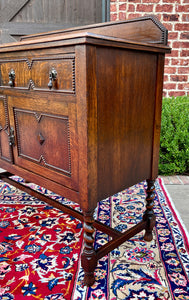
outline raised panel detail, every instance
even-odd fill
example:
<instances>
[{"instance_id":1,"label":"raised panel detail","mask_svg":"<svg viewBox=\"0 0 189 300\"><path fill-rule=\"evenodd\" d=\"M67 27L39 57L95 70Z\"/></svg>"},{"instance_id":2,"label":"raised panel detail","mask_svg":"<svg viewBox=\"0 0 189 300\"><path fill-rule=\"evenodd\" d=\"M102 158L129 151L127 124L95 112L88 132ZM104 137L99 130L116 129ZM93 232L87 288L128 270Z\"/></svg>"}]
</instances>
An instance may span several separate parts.
<instances>
[{"instance_id":1,"label":"raised panel detail","mask_svg":"<svg viewBox=\"0 0 189 300\"><path fill-rule=\"evenodd\" d=\"M12 152L11 148L9 144L9 120L8 115L7 98L4 96L0 96L0 158L1 158L7 161L12 162Z\"/></svg>"},{"instance_id":2,"label":"raised panel detail","mask_svg":"<svg viewBox=\"0 0 189 300\"><path fill-rule=\"evenodd\" d=\"M67 176L71 176L71 166L70 143L69 124L69 120L68 116L63 116L46 113L38 112L22 109L14 108L14 114L16 127L16 131L18 152L18 156L51 169L55 171L62 172Z\"/></svg>"}]
</instances>

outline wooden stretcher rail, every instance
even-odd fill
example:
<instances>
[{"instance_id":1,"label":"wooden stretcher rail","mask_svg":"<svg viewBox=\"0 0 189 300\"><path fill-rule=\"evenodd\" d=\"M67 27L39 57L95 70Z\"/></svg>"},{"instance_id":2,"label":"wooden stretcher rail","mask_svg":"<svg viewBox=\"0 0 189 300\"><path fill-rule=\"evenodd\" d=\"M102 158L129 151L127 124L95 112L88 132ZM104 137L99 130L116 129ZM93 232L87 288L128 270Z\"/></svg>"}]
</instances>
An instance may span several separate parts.
<instances>
[{"instance_id":1,"label":"wooden stretcher rail","mask_svg":"<svg viewBox=\"0 0 189 300\"><path fill-rule=\"evenodd\" d=\"M14 175L8 172L5 172L0 174L0 179L27 193L32 196L38 198L38 199L47 203L58 209L59 209L65 213L70 215L79 220L83 223L84 219L83 215L81 212L77 211L72 208L57 201L34 190L28 186L22 183L18 182L11 178L9 177L14 176ZM122 234L118 231L96 220L95 220L93 225L96 229L106 233L114 239L121 236Z\"/></svg>"},{"instance_id":2,"label":"wooden stretcher rail","mask_svg":"<svg viewBox=\"0 0 189 300\"><path fill-rule=\"evenodd\" d=\"M96 229L101 231L105 233L113 238L112 240L101 247L96 251L96 255L97 259L99 259L106 255L114 249L123 243L142 230L146 228L146 226L147 222L143 220L139 223L126 231L126 232L122 233L96 220L95 220L93 224L93 225ZM82 213L71 208L55 200L36 191L24 184L16 181L9 177L14 176L14 175L8 172L5 172L0 174L0 179L17 188L29 194L34 197L38 198L38 199L43 201L64 212L83 222L84 218Z\"/></svg>"}]
</instances>

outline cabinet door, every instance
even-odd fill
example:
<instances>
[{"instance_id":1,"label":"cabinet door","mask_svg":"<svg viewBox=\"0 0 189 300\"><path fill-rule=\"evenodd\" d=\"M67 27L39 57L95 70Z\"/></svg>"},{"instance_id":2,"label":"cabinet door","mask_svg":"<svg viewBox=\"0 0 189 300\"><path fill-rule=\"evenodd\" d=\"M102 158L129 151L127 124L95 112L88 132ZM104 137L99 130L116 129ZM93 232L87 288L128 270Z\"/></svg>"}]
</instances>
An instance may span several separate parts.
<instances>
[{"instance_id":1,"label":"cabinet door","mask_svg":"<svg viewBox=\"0 0 189 300\"><path fill-rule=\"evenodd\" d=\"M15 131L15 146L13 147L14 159L14 163L28 170L62 184L70 188L77 190L78 176L78 162L77 158L78 154L76 128L76 110L75 103L60 101L56 101L54 96L50 100L46 98L37 99L24 97L9 97L9 106L10 122Z\"/></svg>"},{"instance_id":2,"label":"cabinet door","mask_svg":"<svg viewBox=\"0 0 189 300\"><path fill-rule=\"evenodd\" d=\"M9 131L10 133L9 126L8 110L7 105L7 98L4 96L0 95L0 158L5 160L9 162L12 162L12 150L9 144L10 140L9 139Z\"/></svg>"}]
</instances>

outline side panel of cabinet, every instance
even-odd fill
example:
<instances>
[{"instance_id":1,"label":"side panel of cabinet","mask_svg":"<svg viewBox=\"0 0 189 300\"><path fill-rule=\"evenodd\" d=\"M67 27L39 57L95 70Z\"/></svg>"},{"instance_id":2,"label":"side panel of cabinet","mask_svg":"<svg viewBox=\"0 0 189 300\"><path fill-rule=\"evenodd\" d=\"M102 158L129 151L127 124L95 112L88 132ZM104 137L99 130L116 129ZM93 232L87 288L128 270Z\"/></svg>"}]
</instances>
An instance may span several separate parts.
<instances>
[{"instance_id":1,"label":"side panel of cabinet","mask_svg":"<svg viewBox=\"0 0 189 300\"><path fill-rule=\"evenodd\" d=\"M8 108L7 97L5 96L0 95L0 158L9 162L11 162L13 161L12 154L12 150L9 144L9 125Z\"/></svg>"},{"instance_id":2,"label":"side panel of cabinet","mask_svg":"<svg viewBox=\"0 0 189 300\"><path fill-rule=\"evenodd\" d=\"M70 188L77 190L78 180L78 165L77 158L78 154L77 143L77 129L75 104L61 101L52 101L55 99L48 100L44 98L37 99L27 98L9 97L9 110L11 127L13 125L15 132L15 146L13 147L14 159L15 164L54 181L62 184Z\"/></svg>"},{"instance_id":3,"label":"side panel of cabinet","mask_svg":"<svg viewBox=\"0 0 189 300\"><path fill-rule=\"evenodd\" d=\"M99 47L97 53L97 89L99 97L98 106L98 175L99 199L104 198L136 183L151 177L153 148L155 107L156 82L157 70L157 55L152 53L118 49L112 50Z\"/></svg>"}]
</instances>

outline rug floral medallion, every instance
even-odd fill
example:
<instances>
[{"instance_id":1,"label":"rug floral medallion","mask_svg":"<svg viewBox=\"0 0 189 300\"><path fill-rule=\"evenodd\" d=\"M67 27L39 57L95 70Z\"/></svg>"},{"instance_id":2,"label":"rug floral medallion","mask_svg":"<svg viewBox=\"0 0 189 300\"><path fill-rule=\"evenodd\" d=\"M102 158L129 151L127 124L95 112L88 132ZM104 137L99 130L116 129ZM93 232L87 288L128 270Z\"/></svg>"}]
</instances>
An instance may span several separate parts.
<instances>
[{"instance_id":1,"label":"rug floral medallion","mask_svg":"<svg viewBox=\"0 0 189 300\"><path fill-rule=\"evenodd\" d=\"M83 246L83 231L81 222L74 218L28 195L5 183L0 180L0 300L23 299L58 300L151 300L157 299L166 300L189 300L189 246L187 234L165 190L160 178L156 183L156 195L154 209L157 221L153 233L153 239L150 243L143 240L143 231L114 250L108 255L99 260L95 273L96 281L92 287L88 288L83 285L83 270L80 263L80 259ZM145 193L146 183L143 182L100 202L94 216L101 222L111 226L122 232L135 225L141 220L145 207ZM29 186L61 202L79 210L79 205L52 193L45 189L30 183ZM109 236L97 230L95 238L95 248L100 247L109 241ZM16 180L22 180L16 176Z\"/></svg>"}]
</instances>

